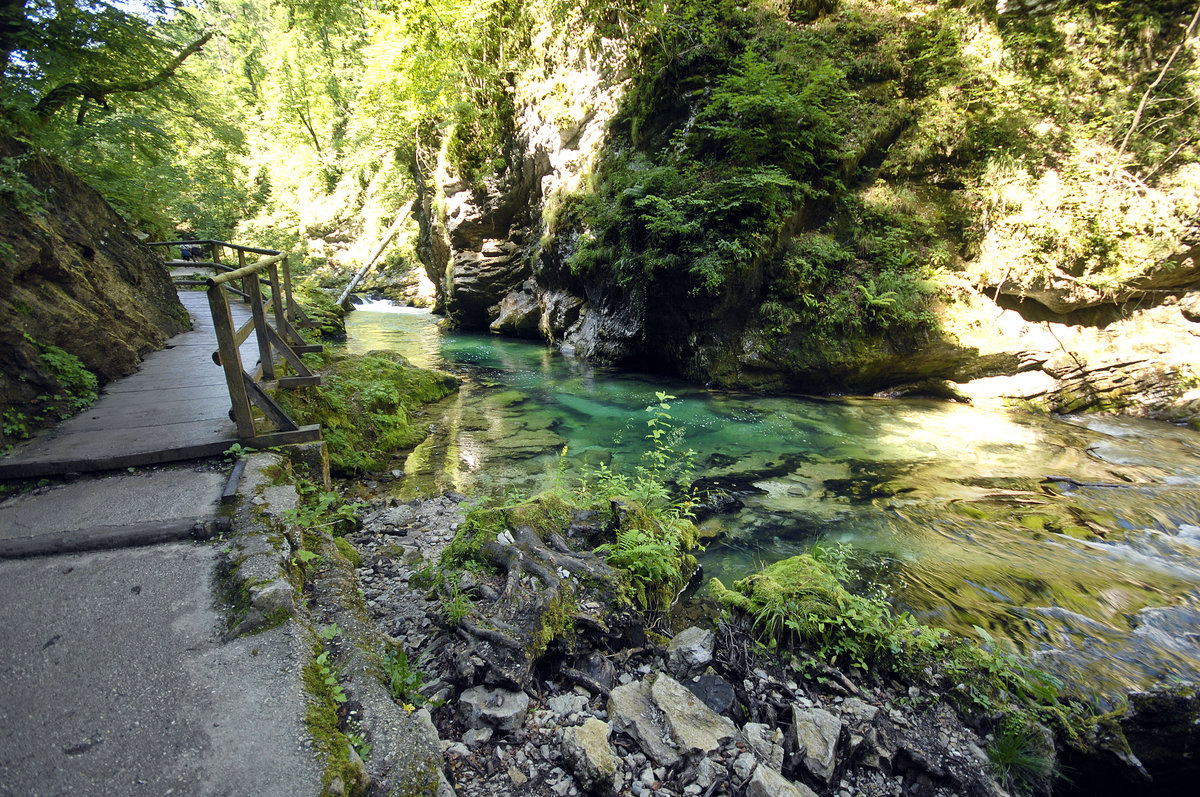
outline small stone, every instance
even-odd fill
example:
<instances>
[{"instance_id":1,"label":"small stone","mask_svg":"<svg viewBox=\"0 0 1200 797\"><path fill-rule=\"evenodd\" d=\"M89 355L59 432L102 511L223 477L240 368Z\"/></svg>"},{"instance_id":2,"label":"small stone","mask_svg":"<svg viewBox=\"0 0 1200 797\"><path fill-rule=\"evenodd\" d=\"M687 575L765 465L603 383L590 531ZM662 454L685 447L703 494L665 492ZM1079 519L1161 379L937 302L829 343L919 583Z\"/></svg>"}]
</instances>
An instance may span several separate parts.
<instances>
[{"instance_id":1,"label":"small stone","mask_svg":"<svg viewBox=\"0 0 1200 797\"><path fill-rule=\"evenodd\" d=\"M815 793L802 783L794 783L785 779L782 775L764 767L760 767L754 771L753 776L747 785L745 793L747 797L817 797Z\"/></svg>"},{"instance_id":2,"label":"small stone","mask_svg":"<svg viewBox=\"0 0 1200 797\"><path fill-rule=\"evenodd\" d=\"M696 767L695 778L695 783L704 789L708 789L711 785L719 779L723 779L727 774L725 768L713 760L708 758L703 758Z\"/></svg>"},{"instance_id":3,"label":"small stone","mask_svg":"<svg viewBox=\"0 0 1200 797\"><path fill-rule=\"evenodd\" d=\"M528 777L514 766L508 769L508 774L514 786L520 786L528 781Z\"/></svg>"},{"instance_id":4,"label":"small stone","mask_svg":"<svg viewBox=\"0 0 1200 797\"><path fill-rule=\"evenodd\" d=\"M767 725L758 723L747 723L743 728L743 733L751 748L762 764L778 772L782 770L784 751L782 745L782 732Z\"/></svg>"},{"instance_id":5,"label":"small stone","mask_svg":"<svg viewBox=\"0 0 1200 797\"><path fill-rule=\"evenodd\" d=\"M500 730L513 730L524 724L528 712L529 698L522 692L513 692L498 689L490 690L479 685L463 692L459 700L459 713L464 723L470 728L481 728L488 725Z\"/></svg>"},{"instance_id":6,"label":"small stone","mask_svg":"<svg viewBox=\"0 0 1200 797\"><path fill-rule=\"evenodd\" d=\"M608 739L610 728L606 723L596 719L589 719L580 726L566 728L563 733L562 750L564 760L573 772L580 786L587 791L609 791L613 789L617 768L617 761Z\"/></svg>"},{"instance_id":7,"label":"small stone","mask_svg":"<svg viewBox=\"0 0 1200 797\"><path fill-rule=\"evenodd\" d=\"M739 780L745 781L755 769L757 765L757 761L754 755L750 753L741 753L735 760L733 764L733 772Z\"/></svg>"},{"instance_id":8,"label":"small stone","mask_svg":"<svg viewBox=\"0 0 1200 797\"><path fill-rule=\"evenodd\" d=\"M715 634L711 631L692 626L682 631L673 638L667 648L668 670L678 679L685 679L702 670L712 661L715 647Z\"/></svg>"},{"instance_id":9,"label":"small stone","mask_svg":"<svg viewBox=\"0 0 1200 797\"><path fill-rule=\"evenodd\" d=\"M469 730L463 735L463 742L470 747L476 747L490 741L493 735L492 729L488 727Z\"/></svg>"},{"instance_id":10,"label":"small stone","mask_svg":"<svg viewBox=\"0 0 1200 797\"><path fill-rule=\"evenodd\" d=\"M694 694L709 708L720 715L728 714L736 702L736 695L733 687L729 682L717 675L705 675L696 677L685 682L685 686Z\"/></svg>"}]
</instances>

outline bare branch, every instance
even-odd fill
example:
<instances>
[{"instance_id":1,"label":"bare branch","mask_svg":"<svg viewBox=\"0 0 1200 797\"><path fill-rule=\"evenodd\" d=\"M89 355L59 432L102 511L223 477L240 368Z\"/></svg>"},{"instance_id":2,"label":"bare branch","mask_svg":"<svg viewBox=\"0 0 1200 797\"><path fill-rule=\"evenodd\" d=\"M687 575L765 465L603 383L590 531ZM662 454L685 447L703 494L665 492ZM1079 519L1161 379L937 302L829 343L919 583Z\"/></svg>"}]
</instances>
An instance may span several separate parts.
<instances>
[{"instance_id":1,"label":"bare branch","mask_svg":"<svg viewBox=\"0 0 1200 797\"><path fill-rule=\"evenodd\" d=\"M87 80L70 82L56 87L43 96L33 110L43 125L66 103L77 97L83 100L77 119L81 124L85 113L86 103L89 100L106 109L108 96L117 93L139 93L153 90L169 79L190 56L198 52L214 35L214 31L209 31L184 48L158 73L144 80L112 84L102 84Z\"/></svg>"},{"instance_id":2,"label":"bare branch","mask_svg":"<svg viewBox=\"0 0 1200 797\"><path fill-rule=\"evenodd\" d=\"M1138 127L1143 113L1155 89L1161 84L1174 61L1192 36L1200 19L1200 7L1199 5L1184 34L1182 41L1177 45L1153 82L1144 93L1136 110L1130 126L1122 141L1118 151L1118 161L1124 153L1132 136Z\"/></svg>"}]
</instances>

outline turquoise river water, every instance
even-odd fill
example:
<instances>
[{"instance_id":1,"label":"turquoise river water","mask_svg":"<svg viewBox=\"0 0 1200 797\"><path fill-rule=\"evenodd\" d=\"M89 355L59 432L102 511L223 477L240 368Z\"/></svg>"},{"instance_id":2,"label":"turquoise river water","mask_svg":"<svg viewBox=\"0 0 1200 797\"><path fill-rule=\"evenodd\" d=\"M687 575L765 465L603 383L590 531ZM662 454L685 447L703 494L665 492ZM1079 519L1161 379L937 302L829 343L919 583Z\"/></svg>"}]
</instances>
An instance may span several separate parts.
<instances>
[{"instance_id":1,"label":"turquoise river water","mask_svg":"<svg viewBox=\"0 0 1200 797\"><path fill-rule=\"evenodd\" d=\"M452 371L464 380L461 391L426 410L431 437L408 456L397 492L402 498L454 489L475 496L537 491L558 473L564 445L568 475L602 463L629 468L646 451L646 408L659 390L675 395L670 412L682 447L695 450L699 476L736 494L740 505L702 520L702 531L718 535L699 556L706 576L733 581L765 564L806 550L816 539L850 543L862 553L863 563L918 620L972 636L979 625L1078 685L1104 696L1162 681L1200 676L1200 434L1166 424L1108 417L1054 417L984 409L938 400L816 399L731 393L593 366L538 344L441 330L430 313L371 302L347 317L349 352L396 349L418 365Z\"/></svg>"}]
</instances>

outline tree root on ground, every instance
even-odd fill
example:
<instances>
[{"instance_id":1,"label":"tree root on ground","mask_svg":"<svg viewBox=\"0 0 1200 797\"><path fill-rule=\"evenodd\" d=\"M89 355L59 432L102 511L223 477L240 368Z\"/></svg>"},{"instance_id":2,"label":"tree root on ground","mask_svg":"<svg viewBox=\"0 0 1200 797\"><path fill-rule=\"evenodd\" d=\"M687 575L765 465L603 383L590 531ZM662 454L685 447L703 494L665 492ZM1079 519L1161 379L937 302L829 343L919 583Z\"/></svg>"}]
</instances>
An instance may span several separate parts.
<instances>
[{"instance_id":1,"label":"tree root on ground","mask_svg":"<svg viewBox=\"0 0 1200 797\"><path fill-rule=\"evenodd\" d=\"M499 598L491 601L476 601L458 623L458 633L471 644L473 654L485 661L484 682L494 686L524 689L530 685L535 664L548 648L560 648L582 630L612 633L610 620L622 590L619 575L594 553L573 551L559 533L549 533L544 538L526 524L511 531L513 541L508 544L493 540L480 546L475 558L497 570L496 583L490 585Z\"/></svg>"}]
</instances>

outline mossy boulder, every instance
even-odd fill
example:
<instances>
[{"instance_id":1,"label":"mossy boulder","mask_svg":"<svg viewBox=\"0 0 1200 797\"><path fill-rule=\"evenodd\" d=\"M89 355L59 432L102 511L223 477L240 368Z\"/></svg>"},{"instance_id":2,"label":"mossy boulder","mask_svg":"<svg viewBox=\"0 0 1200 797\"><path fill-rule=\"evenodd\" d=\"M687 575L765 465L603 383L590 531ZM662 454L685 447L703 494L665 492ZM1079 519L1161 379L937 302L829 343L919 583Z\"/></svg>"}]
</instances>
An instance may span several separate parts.
<instances>
[{"instance_id":1,"label":"mossy boulder","mask_svg":"<svg viewBox=\"0 0 1200 797\"><path fill-rule=\"evenodd\" d=\"M303 281L293 287L294 298L303 306L304 311L309 318L320 325L319 330L322 339L331 340L346 340L345 310L337 304L329 294L317 286Z\"/></svg>"},{"instance_id":2,"label":"mossy boulder","mask_svg":"<svg viewBox=\"0 0 1200 797\"><path fill-rule=\"evenodd\" d=\"M413 420L413 412L422 405L438 400L458 388L458 380L451 375L414 366L396 352L375 351L367 354L331 360L324 371L321 386L279 391L276 398L289 414L305 423L320 423L330 454L330 465L334 471L347 474L385 470L393 453L411 448L424 440L428 433L427 427Z\"/></svg>"},{"instance_id":3,"label":"mossy boulder","mask_svg":"<svg viewBox=\"0 0 1200 797\"><path fill-rule=\"evenodd\" d=\"M763 570L734 583L732 589L726 589L718 578L711 581L712 591L721 603L741 610L752 616L765 618L772 617L780 618L779 629L769 629L774 633L783 631L784 615L792 622L813 626L836 616L840 596L845 592L838 580L825 565L809 554L802 554L774 563Z\"/></svg>"}]
</instances>

